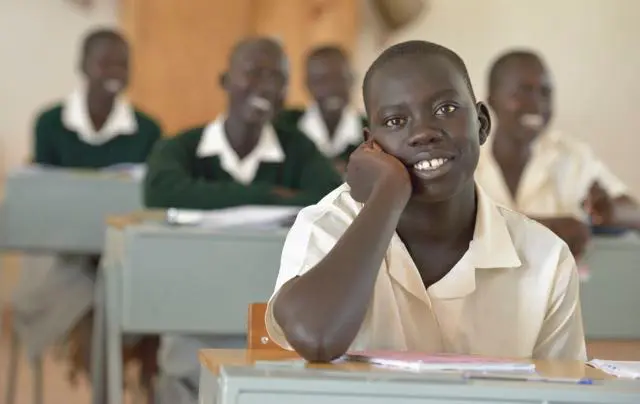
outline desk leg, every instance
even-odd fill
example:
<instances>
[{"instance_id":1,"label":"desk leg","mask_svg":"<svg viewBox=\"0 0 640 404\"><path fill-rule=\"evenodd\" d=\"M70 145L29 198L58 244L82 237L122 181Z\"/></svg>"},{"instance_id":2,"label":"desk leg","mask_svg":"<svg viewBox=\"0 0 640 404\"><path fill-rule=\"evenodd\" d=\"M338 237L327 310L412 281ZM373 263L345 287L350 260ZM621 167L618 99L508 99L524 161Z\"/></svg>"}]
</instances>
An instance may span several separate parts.
<instances>
[{"instance_id":1,"label":"desk leg","mask_svg":"<svg viewBox=\"0 0 640 404\"><path fill-rule=\"evenodd\" d=\"M121 315L120 306L119 275L118 268L105 268L104 275L106 286L105 304L106 320L106 326L107 330L106 335L107 342L106 346L107 364L107 396L109 404L123 404L123 374L122 351Z\"/></svg>"},{"instance_id":2,"label":"desk leg","mask_svg":"<svg viewBox=\"0 0 640 404\"><path fill-rule=\"evenodd\" d=\"M92 335L91 370L92 390L92 404L106 404L105 399L106 390L105 381L105 327L105 283L102 265L100 265L95 286L94 319Z\"/></svg>"},{"instance_id":3,"label":"desk leg","mask_svg":"<svg viewBox=\"0 0 640 404\"><path fill-rule=\"evenodd\" d=\"M201 366L200 373L198 395L198 404L216 404L218 401L218 376L213 374L210 370L203 366Z\"/></svg>"}]
</instances>

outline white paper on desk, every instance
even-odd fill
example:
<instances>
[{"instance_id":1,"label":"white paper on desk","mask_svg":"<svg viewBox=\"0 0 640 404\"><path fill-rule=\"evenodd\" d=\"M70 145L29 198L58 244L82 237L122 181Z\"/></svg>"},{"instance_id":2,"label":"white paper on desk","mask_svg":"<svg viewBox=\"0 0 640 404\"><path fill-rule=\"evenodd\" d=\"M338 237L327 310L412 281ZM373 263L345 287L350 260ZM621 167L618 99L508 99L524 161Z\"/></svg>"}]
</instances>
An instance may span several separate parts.
<instances>
[{"instance_id":1,"label":"white paper on desk","mask_svg":"<svg viewBox=\"0 0 640 404\"><path fill-rule=\"evenodd\" d=\"M132 178L136 180L142 180L146 174L146 164L121 163L122 164L117 164L103 168L101 171L108 172L123 173L128 174Z\"/></svg>"},{"instance_id":2,"label":"white paper on desk","mask_svg":"<svg viewBox=\"0 0 640 404\"><path fill-rule=\"evenodd\" d=\"M167 221L172 224L205 226L211 228L246 227L254 227L275 226L290 218L295 217L302 207L269 206L249 205L245 206L229 208L211 211L186 210L176 209L169 209L167 213Z\"/></svg>"},{"instance_id":3,"label":"white paper on desk","mask_svg":"<svg viewBox=\"0 0 640 404\"><path fill-rule=\"evenodd\" d=\"M594 359L586 363L589 364L588 365L611 375L621 378L640 379L640 362L636 361L611 361Z\"/></svg>"}]
</instances>

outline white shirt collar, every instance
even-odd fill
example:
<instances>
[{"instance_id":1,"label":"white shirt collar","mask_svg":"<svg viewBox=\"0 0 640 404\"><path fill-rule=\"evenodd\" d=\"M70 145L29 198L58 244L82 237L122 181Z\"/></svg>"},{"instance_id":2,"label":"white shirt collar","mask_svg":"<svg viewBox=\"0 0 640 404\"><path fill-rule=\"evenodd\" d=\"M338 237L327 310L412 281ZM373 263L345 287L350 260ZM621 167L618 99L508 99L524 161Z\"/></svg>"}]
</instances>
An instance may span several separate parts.
<instances>
[{"instance_id":1,"label":"white shirt collar","mask_svg":"<svg viewBox=\"0 0 640 404\"><path fill-rule=\"evenodd\" d=\"M519 268L522 264L508 228L503 212L486 194L482 188L476 183L477 206L476 221L473 237L467 252L455 266L440 280L429 288L429 293L439 298L455 298L465 296L473 292L476 288L475 269L486 269ZM424 297L424 290L418 271L407 271L406 268L415 267L408 251L397 233L392 240L392 245L404 252L399 258L403 260L403 264L398 265L389 263L388 268L391 276L410 292L418 297ZM387 255L389 260L395 257Z\"/></svg>"},{"instance_id":2,"label":"white shirt collar","mask_svg":"<svg viewBox=\"0 0 640 404\"><path fill-rule=\"evenodd\" d=\"M298 124L299 129L309 137L323 154L329 157L334 157L342 153L348 146L360 144L362 140L362 123L361 118L357 111L351 107L346 107L343 111L340 121L336 128L335 136L331 139L317 104L312 104L308 108Z\"/></svg>"},{"instance_id":3,"label":"white shirt collar","mask_svg":"<svg viewBox=\"0 0 640 404\"><path fill-rule=\"evenodd\" d=\"M85 89L78 89L68 96L63 105L62 118L63 125L68 129L76 132L81 140L92 145L101 145L118 136L125 135L134 135L139 131L134 109L124 97L117 96L112 109L104 124L100 130L96 131L90 118L88 110L87 99L87 95Z\"/></svg>"},{"instance_id":4,"label":"white shirt collar","mask_svg":"<svg viewBox=\"0 0 640 404\"><path fill-rule=\"evenodd\" d=\"M515 198L511 194L504 179L504 175L493 155L493 143L495 139L490 136L486 144L482 146L479 163L476 172L476 178L485 185L492 198L504 205L527 214L546 215L571 215L581 220L587 219L581 205L593 181L593 164L586 168L574 161L576 154L583 155L587 151L573 142L559 130L549 129L539 135L531 147L531 157L523 172ZM552 200L557 201L552 205L547 205L546 212L532 211L525 206L535 206L534 201ZM577 160L590 161L591 157L584 157ZM550 194L553 199L548 199Z\"/></svg>"},{"instance_id":5,"label":"white shirt collar","mask_svg":"<svg viewBox=\"0 0 640 404\"><path fill-rule=\"evenodd\" d=\"M255 148L246 156L241 160L228 142L225 134L224 123L226 119L224 116L220 116L214 121L207 125L204 130L199 144L196 153L200 158L215 156L219 156L221 167L237 181L243 184L250 184L254 179L261 162L284 162L285 156L275 131L272 125L268 124L263 127L262 133L259 141Z\"/></svg>"}]
</instances>

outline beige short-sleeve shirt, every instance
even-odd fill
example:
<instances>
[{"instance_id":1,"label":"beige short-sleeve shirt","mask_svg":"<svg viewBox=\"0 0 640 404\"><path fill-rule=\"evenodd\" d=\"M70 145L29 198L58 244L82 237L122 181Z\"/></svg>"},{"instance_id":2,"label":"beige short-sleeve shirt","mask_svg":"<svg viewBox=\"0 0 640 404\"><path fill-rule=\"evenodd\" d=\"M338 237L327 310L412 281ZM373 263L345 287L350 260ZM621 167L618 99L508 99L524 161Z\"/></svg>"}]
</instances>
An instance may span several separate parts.
<instances>
[{"instance_id":1,"label":"beige short-sleeve shirt","mask_svg":"<svg viewBox=\"0 0 640 404\"><path fill-rule=\"evenodd\" d=\"M543 226L518 213L498 206L478 187L478 211L474 237L467 252L444 278L426 290L416 267L403 243L397 235L393 237L379 271L371 304L358 335L351 345L352 350L388 349L546 359L553 358L586 360L585 343L579 300L579 282L574 260L565 243ZM287 238L283 251L280 270L274 293L269 302L265 319L270 338L285 349L291 349L273 315L272 303L282 285L294 277L303 275L312 268L328 253L358 214L363 206L351 198L348 186L343 184L320 202L301 211Z\"/></svg>"},{"instance_id":2,"label":"beige short-sleeve shirt","mask_svg":"<svg viewBox=\"0 0 640 404\"><path fill-rule=\"evenodd\" d=\"M530 216L540 217L571 216L584 221L587 218L582 206L588 195L590 187L597 181L611 197L615 198L628 194L628 189L624 183L611 172L595 155L587 144L571 138L557 131L551 131L541 136L533 145L531 157L522 175L516 196L512 196L504 180L504 176L493 155L491 140L481 150L480 160L475 175L476 180L490 197L499 204Z\"/></svg>"}]
</instances>

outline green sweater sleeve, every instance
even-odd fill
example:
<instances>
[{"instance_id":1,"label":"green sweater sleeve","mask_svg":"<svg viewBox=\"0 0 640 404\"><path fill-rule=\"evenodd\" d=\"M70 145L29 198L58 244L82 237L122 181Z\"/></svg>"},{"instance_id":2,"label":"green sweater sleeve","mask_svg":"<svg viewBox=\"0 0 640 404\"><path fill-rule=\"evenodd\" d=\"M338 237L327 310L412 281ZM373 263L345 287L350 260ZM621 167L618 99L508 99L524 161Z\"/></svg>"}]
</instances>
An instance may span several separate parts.
<instances>
[{"instance_id":1,"label":"green sweater sleeve","mask_svg":"<svg viewBox=\"0 0 640 404\"><path fill-rule=\"evenodd\" d=\"M146 142L145 147L144 154L145 160L153 149L154 145L162 138L162 127L159 122L149 115L139 110L135 110L136 118L138 122L139 126L139 134L143 136Z\"/></svg>"},{"instance_id":2,"label":"green sweater sleeve","mask_svg":"<svg viewBox=\"0 0 640 404\"><path fill-rule=\"evenodd\" d=\"M59 122L60 120L60 108L55 108L39 115L36 120L34 131L34 139L33 162L38 164L56 166L60 164L59 158L57 154L54 140L55 139L56 124L60 124L56 120L56 116Z\"/></svg>"},{"instance_id":3,"label":"green sweater sleeve","mask_svg":"<svg viewBox=\"0 0 640 404\"><path fill-rule=\"evenodd\" d=\"M335 169L333 163L318 151L314 144L302 133L299 133L295 136L297 163L299 175L297 179L299 193L295 197L286 199L279 199L278 204L297 206L308 206L316 203L327 194L342 184L342 180L339 174Z\"/></svg>"},{"instance_id":4,"label":"green sweater sleeve","mask_svg":"<svg viewBox=\"0 0 640 404\"><path fill-rule=\"evenodd\" d=\"M144 199L146 207L161 208L174 208L206 210L237 206L239 200L244 204L273 204L276 198L272 193L272 186L268 184L252 184L248 186L232 182L214 182L196 178L193 173L193 165L196 158L196 150L199 136L194 143L190 132L170 139L160 140L150 155L147 164L147 173L144 185Z\"/></svg>"}]
</instances>

